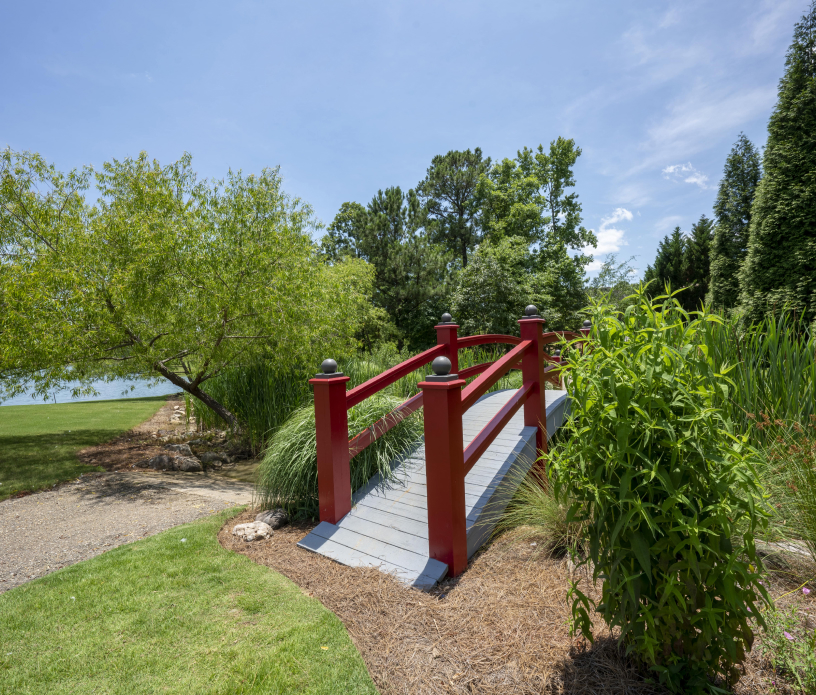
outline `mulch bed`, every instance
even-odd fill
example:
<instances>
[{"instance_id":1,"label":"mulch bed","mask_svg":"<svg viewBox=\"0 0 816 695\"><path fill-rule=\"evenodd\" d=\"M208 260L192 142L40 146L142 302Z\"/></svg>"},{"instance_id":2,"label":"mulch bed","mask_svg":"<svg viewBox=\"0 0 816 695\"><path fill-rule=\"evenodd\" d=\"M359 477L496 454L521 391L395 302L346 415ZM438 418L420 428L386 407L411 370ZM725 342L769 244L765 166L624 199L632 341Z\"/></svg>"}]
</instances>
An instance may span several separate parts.
<instances>
[{"instance_id":1,"label":"mulch bed","mask_svg":"<svg viewBox=\"0 0 816 695\"><path fill-rule=\"evenodd\" d=\"M361 654L377 687L384 693L540 693L545 692L604 693L653 692L619 656L613 640L601 640L596 648L587 649L582 639L570 640L566 623L570 611L564 599L569 575L566 563L537 556L529 541L515 543L502 539L480 554L461 577L441 584L432 594L409 588L379 570L347 567L295 546L312 527L295 525L278 529L272 539L248 544L232 538L231 527L255 518L249 511L226 525L218 536L222 545L282 573L340 617Z\"/></svg>"},{"instance_id":2,"label":"mulch bed","mask_svg":"<svg viewBox=\"0 0 816 695\"><path fill-rule=\"evenodd\" d=\"M295 546L312 526L294 525L277 530L272 539L251 543L236 540L230 533L235 524L254 520L254 512L247 512L225 524L218 537L221 544L287 576L307 594L318 599L341 619L361 654L377 687L384 693L530 693L612 694L649 695L666 691L644 680L631 661L625 658L608 632L592 645L569 635L570 609L565 599L570 575L567 560L549 557L530 544L536 539L506 533L480 552L460 578L442 583L434 592L426 593L409 588L377 570L347 567ZM741 695L771 692L771 680L776 680L776 692L791 692L753 656L735 692Z\"/></svg>"}]
</instances>

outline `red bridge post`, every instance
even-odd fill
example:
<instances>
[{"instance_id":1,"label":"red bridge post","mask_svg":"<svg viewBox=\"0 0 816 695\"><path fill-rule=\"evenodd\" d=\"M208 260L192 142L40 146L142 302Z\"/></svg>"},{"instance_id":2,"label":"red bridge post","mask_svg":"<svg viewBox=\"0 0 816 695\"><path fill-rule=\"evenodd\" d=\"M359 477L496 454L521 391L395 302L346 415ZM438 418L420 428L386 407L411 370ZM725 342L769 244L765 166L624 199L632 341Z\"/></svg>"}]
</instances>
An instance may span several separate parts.
<instances>
[{"instance_id":1,"label":"red bridge post","mask_svg":"<svg viewBox=\"0 0 816 695\"><path fill-rule=\"evenodd\" d=\"M328 358L321 365L322 372L308 382L314 386L314 393L320 520L335 524L351 510L351 500L346 385L350 378L337 371L337 362Z\"/></svg>"},{"instance_id":2,"label":"red bridge post","mask_svg":"<svg viewBox=\"0 0 816 695\"><path fill-rule=\"evenodd\" d=\"M522 358L522 379L523 383L533 382L534 386L524 404L524 425L537 427L536 442L537 452L546 453L548 449L548 443L546 413L544 369L543 328L545 320L539 316L537 308L530 304L524 311L525 317L519 320L521 340L533 340L533 345L525 352Z\"/></svg>"},{"instance_id":3,"label":"red bridge post","mask_svg":"<svg viewBox=\"0 0 816 695\"><path fill-rule=\"evenodd\" d=\"M433 373L418 385L423 391L429 549L429 556L447 564L450 577L461 573L467 566L467 543L466 524L461 390L465 383L456 373L450 373L452 361L441 355L432 362Z\"/></svg>"},{"instance_id":4,"label":"red bridge post","mask_svg":"<svg viewBox=\"0 0 816 695\"><path fill-rule=\"evenodd\" d=\"M447 345L447 350L445 356L451 361L451 374L459 374L458 357L458 326L453 320L449 313L444 313L441 318L441 322L435 326L437 333L437 345Z\"/></svg>"}]
</instances>

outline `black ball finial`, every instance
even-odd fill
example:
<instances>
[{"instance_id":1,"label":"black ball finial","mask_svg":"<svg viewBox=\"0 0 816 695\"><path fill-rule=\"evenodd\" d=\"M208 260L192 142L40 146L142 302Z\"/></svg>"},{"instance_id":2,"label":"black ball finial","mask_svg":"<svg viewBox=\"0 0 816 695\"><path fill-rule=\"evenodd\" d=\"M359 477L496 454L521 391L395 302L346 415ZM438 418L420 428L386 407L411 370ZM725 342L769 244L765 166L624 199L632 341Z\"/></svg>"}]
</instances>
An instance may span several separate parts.
<instances>
[{"instance_id":1,"label":"black ball finial","mask_svg":"<svg viewBox=\"0 0 816 695\"><path fill-rule=\"evenodd\" d=\"M338 366L336 361L330 358L324 360L321 364L321 369L323 374L333 374L337 372L337 368Z\"/></svg>"},{"instance_id":2,"label":"black ball finial","mask_svg":"<svg viewBox=\"0 0 816 695\"><path fill-rule=\"evenodd\" d=\"M452 366L451 362L446 356L440 356L435 358L431 364L431 368L436 376L444 376L449 374Z\"/></svg>"},{"instance_id":3,"label":"black ball finial","mask_svg":"<svg viewBox=\"0 0 816 695\"><path fill-rule=\"evenodd\" d=\"M583 328L587 329L592 327L592 323L590 319L588 319L583 322Z\"/></svg>"},{"instance_id":4,"label":"black ball finial","mask_svg":"<svg viewBox=\"0 0 816 695\"><path fill-rule=\"evenodd\" d=\"M556 349L554 352L554 357L560 358L561 354L561 350L560 349Z\"/></svg>"},{"instance_id":5,"label":"black ball finial","mask_svg":"<svg viewBox=\"0 0 816 695\"><path fill-rule=\"evenodd\" d=\"M451 323L452 321L452 317L450 313L445 312L441 317L441 322L444 323Z\"/></svg>"},{"instance_id":6,"label":"black ball finial","mask_svg":"<svg viewBox=\"0 0 816 695\"><path fill-rule=\"evenodd\" d=\"M538 311L537 307L531 304L526 307L523 314L527 317L534 317L538 315Z\"/></svg>"}]
</instances>

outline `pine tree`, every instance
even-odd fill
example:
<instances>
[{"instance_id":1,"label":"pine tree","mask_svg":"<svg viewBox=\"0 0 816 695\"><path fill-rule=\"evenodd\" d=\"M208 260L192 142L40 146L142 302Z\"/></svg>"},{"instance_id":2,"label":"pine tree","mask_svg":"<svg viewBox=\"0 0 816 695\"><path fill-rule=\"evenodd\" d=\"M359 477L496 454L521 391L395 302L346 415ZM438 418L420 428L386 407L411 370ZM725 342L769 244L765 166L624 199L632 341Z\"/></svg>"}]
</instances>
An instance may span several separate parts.
<instances>
[{"instance_id":1,"label":"pine tree","mask_svg":"<svg viewBox=\"0 0 816 695\"><path fill-rule=\"evenodd\" d=\"M672 292L685 286L684 277L684 266L686 242L678 226L660 242L654 264L648 266L643 279L647 283L654 281L649 289L650 293L654 296L662 294L666 284L671 285Z\"/></svg>"},{"instance_id":2,"label":"pine tree","mask_svg":"<svg viewBox=\"0 0 816 695\"><path fill-rule=\"evenodd\" d=\"M714 208L717 221L711 246L710 258L711 274L708 301L716 308L733 308L739 301L739 273L747 253L752 204L761 176L759 152L742 132L727 159Z\"/></svg>"},{"instance_id":3,"label":"pine tree","mask_svg":"<svg viewBox=\"0 0 816 695\"><path fill-rule=\"evenodd\" d=\"M804 312L810 320L816 315L816 2L812 2L808 12L795 27L793 41L787 54L785 74L780 81L777 104L769 122L769 135L763 159L764 175L758 187L752 211L748 250L741 274L741 305L748 317L755 319L770 311L778 311L785 305Z\"/></svg>"},{"instance_id":4,"label":"pine tree","mask_svg":"<svg viewBox=\"0 0 816 695\"><path fill-rule=\"evenodd\" d=\"M689 288L680 297L685 310L698 310L706 300L710 282L710 250L712 238L713 222L702 214L699 221L692 226L691 235L686 241L683 268L683 283Z\"/></svg>"}]
</instances>

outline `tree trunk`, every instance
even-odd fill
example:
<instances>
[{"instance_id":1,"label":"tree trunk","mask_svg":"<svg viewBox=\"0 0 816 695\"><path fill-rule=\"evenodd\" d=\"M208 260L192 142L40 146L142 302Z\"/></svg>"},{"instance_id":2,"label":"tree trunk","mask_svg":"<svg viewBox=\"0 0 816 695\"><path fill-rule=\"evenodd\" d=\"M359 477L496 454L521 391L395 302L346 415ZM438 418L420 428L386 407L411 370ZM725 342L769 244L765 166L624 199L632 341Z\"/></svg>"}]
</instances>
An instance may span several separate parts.
<instances>
[{"instance_id":1,"label":"tree trunk","mask_svg":"<svg viewBox=\"0 0 816 695\"><path fill-rule=\"evenodd\" d=\"M154 367L163 377L186 392L197 398L214 411L229 427L232 433L236 435L241 434L240 425L237 417L233 414L221 404L199 388L166 368L163 364L156 362Z\"/></svg>"}]
</instances>

